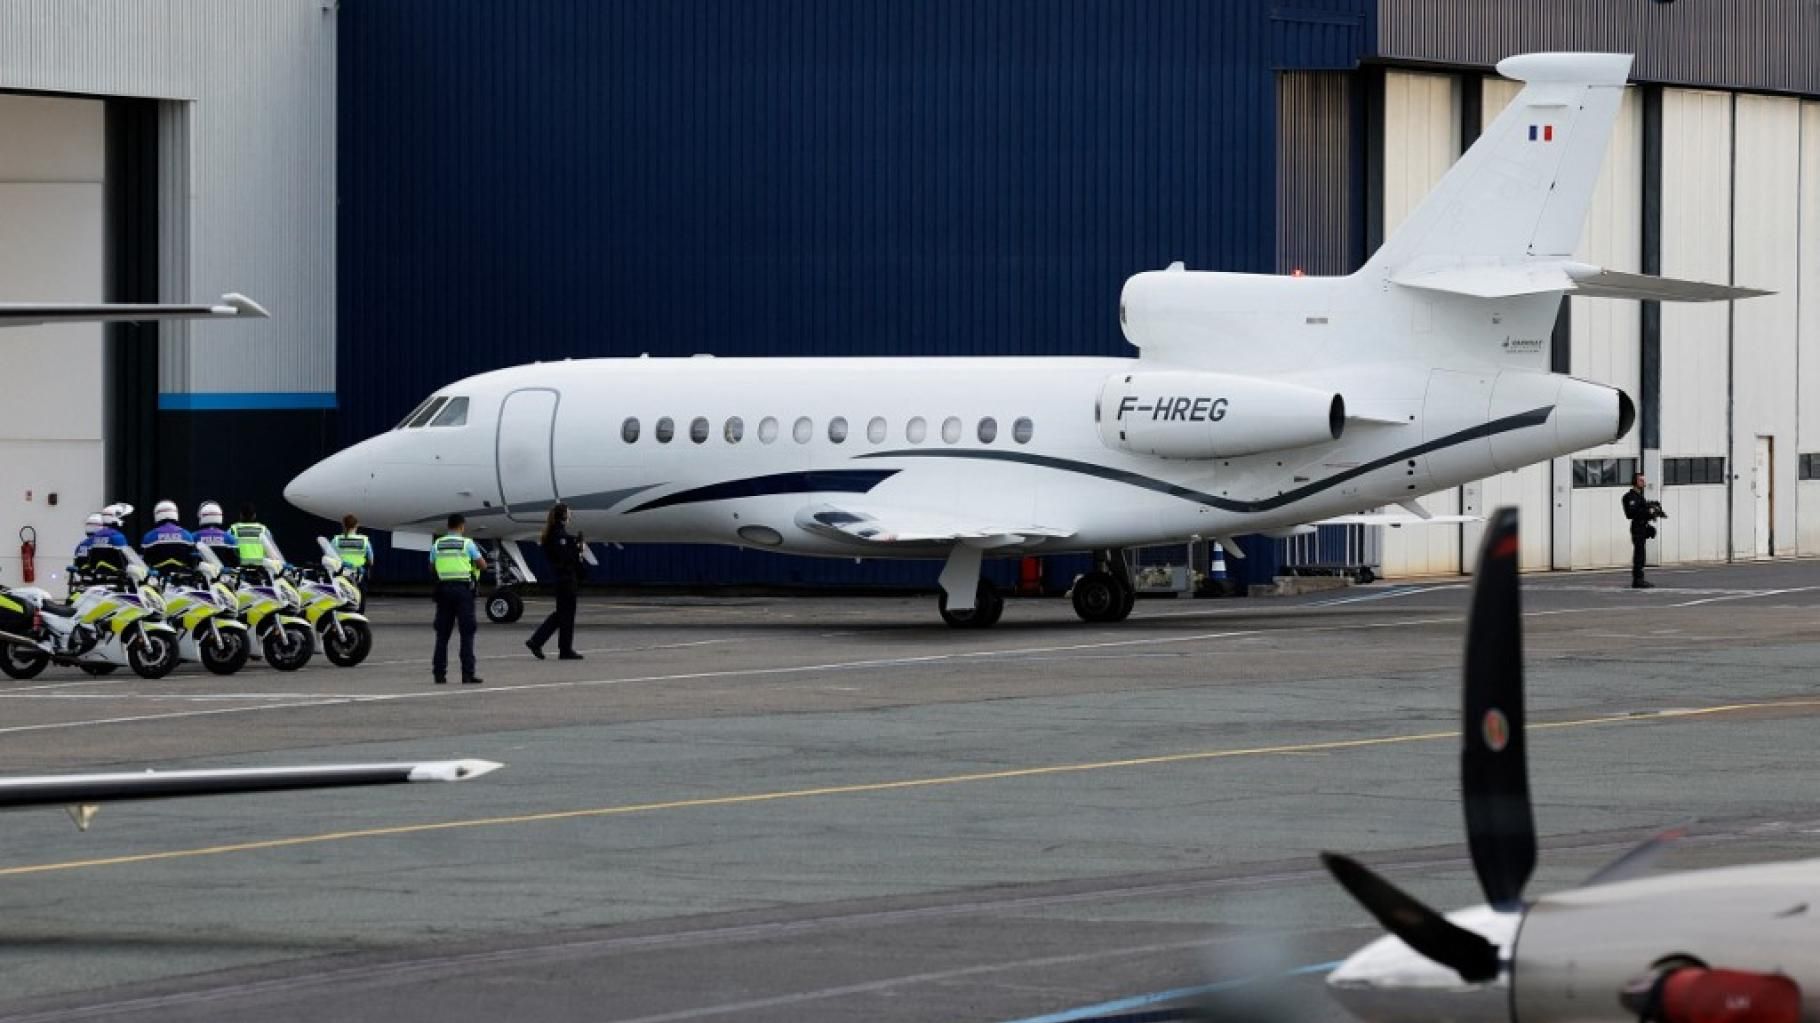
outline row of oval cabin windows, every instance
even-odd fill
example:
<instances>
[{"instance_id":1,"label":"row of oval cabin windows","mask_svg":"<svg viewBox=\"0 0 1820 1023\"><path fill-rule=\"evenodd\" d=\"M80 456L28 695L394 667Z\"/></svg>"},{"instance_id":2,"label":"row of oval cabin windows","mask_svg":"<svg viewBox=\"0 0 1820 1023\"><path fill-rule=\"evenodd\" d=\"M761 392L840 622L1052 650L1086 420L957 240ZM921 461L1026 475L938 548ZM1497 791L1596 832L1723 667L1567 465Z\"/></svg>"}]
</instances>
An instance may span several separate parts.
<instances>
[{"instance_id":1,"label":"row of oval cabin windows","mask_svg":"<svg viewBox=\"0 0 1820 1023\"><path fill-rule=\"evenodd\" d=\"M914 417L904 425L904 438L911 444L923 444L929 437L929 424L923 417ZM964 426L960 418L951 416L942 421L939 432L943 443L954 444L962 441ZM975 434L981 444L993 444L999 437L999 424L992 416L978 420ZM755 433L760 443L771 444L779 438L780 422L774 417L766 417L759 422ZM870 443L879 444L888 439L888 423L883 417L873 417L866 423L865 436ZM720 430L726 443L740 443L745 435L745 421L736 416L727 419ZM848 419L836 417L827 422L827 439L836 444L847 442L850 433ZM796 443L805 444L815 437L813 420L807 416L796 419L790 433ZM698 416L689 423L688 433L690 440L698 444L706 442L712 433L708 418ZM1012 423L1011 437L1018 444L1027 444L1033 436L1033 420L1021 416ZM669 443L675 436L675 422L665 416L656 421L652 434L659 443ZM641 421L636 417L627 417L622 425L622 439L627 443L637 442L641 435Z\"/></svg>"}]
</instances>

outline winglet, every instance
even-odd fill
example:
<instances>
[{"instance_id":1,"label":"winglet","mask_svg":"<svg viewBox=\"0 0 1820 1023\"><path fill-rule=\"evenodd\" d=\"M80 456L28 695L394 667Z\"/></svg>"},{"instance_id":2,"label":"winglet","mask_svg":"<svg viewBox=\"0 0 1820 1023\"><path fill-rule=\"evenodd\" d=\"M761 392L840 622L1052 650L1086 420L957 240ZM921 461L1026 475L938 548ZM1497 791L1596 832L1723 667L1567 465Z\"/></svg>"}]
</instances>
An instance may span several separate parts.
<instances>
[{"instance_id":1,"label":"winglet","mask_svg":"<svg viewBox=\"0 0 1820 1023\"><path fill-rule=\"evenodd\" d=\"M269 311L256 301L242 294L230 292L221 296L220 304L212 308L212 314L224 316L238 316L263 319L270 318Z\"/></svg>"},{"instance_id":2,"label":"winglet","mask_svg":"<svg viewBox=\"0 0 1820 1023\"><path fill-rule=\"evenodd\" d=\"M453 782L469 780L488 774L503 767L502 763L480 759L465 759L456 761L428 762L416 765L407 776L410 782Z\"/></svg>"}]
</instances>

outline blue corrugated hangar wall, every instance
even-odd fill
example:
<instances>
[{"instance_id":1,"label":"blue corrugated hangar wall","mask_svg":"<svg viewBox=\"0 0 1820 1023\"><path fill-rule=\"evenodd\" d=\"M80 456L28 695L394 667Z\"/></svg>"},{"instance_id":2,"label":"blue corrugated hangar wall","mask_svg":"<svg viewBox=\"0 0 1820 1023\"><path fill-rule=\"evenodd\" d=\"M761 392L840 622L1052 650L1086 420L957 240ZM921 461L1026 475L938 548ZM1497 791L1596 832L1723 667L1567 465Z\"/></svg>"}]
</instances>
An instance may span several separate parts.
<instances>
[{"instance_id":1,"label":"blue corrugated hangar wall","mask_svg":"<svg viewBox=\"0 0 1820 1023\"><path fill-rule=\"evenodd\" d=\"M1128 275L1180 259L1197 269L1276 271L1278 71L1354 67L1369 47L1369 0L1301 0L1281 4L1211 0L549 0L531 5L452 0L362 0L339 6L339 427L344 444L386 429L436 387L472 372L541 358L708 354L739 356L1131 354L1117 327L1117 294ZM798 559L732 549L652 547L613 553L603 577L625 583L931 584L937 566ZM1267 570L1274 545L1260 542L1249 568ZM418 574L417 557L394 565L394 578Z\"/></svg>"}]
</instances>

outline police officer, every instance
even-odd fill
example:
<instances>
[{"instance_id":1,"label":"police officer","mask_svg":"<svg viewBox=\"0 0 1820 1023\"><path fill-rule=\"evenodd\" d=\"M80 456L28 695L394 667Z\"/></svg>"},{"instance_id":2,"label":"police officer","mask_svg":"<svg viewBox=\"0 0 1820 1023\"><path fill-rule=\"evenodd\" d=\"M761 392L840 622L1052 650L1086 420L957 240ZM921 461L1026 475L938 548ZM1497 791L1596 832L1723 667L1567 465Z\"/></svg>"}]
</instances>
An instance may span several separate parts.
<instances>
[{"instance_id":1,"label":"police officer","mask_svg":"<svg viewBox=\"0 0 1820 1023\"><path fill-rule=\"evenodd\" d=\"M265 559L277 546L267 527L257 521L257 513L254 505L249 502L241 506L241 519L228 529L238 553L239 561L243 576L249 569L264 574Z\"/></svg>"},{"instance_id":2,"label":"police officer","mask_svg":"<svg viewBox=\"0 0 1820 1023\"><path fill-rule=\"evenodd\" d=\"M335 553L341 556L341 563L354 573L354 585L360 587L360 610L364 612L367 608L367 573L373 563L373 543L360 530L360 520L350 514L341 516L341 532L336 534L334 542Z\"/></svg>"},{"instance_id":3,"label":"police officer","mask_svg":"<svg viewBox=\"0 0 1820 1023\"><path fill-rule=\"evenodd\" d=\"M486 562L478 546L465 536L465 516L453 512L447 519L448 531L434 541L430 554L431 565L437 576L435 595L436 612L434 621L435 643L432 661L433 680L437 684L446 684L447 647L451 632L459 623L462 678L463 684L480 684L483 680L477 675L473 641L476 628L474 605L477 578L486 568Z\"/></svg>"},{"instance_id":4,"label":"police officer","mask_svg":"<svg viewBox=\"0 0 1820 1023\"><path fill-rule=\"evenodd\" d=\"M1633 486L1623 494L1621 501L1624 514L1629 521L1629 531L1633 547L1631 588L1654 588L1654 584L1645 580L1644 575L1647 541L1655 536L1657 532L1651 521L1667 517L1659 502L1648 500L1644 495L1646 479L1644 474L1638 473L1633 476Z\"/></svg>"},{"instance_id":5,"label":"police officer","mask_svg":"<svg viewBox=\"0 0 1820 1023\"><path fill-rule=\"evenodd\" d=\"M80 564L91 547L95 545L97 535L103 528L103 516L98 512L89 515L85 521L85 538L77 544L74 550L73 557L76 564Z\"/></svg>"},{"instance_id":6,"label":"police officer","mask_svg":"<svg viewBox=\"0 0 1820 1023\"><path fill-rule=\"evenodd\" d=\"M177 506L171 500L161 500L154 508L155 527L143 536L142 544L151 568L162 571L190 569L194 567L196 536L180 525Z\"/></svg>"}]
</instances>

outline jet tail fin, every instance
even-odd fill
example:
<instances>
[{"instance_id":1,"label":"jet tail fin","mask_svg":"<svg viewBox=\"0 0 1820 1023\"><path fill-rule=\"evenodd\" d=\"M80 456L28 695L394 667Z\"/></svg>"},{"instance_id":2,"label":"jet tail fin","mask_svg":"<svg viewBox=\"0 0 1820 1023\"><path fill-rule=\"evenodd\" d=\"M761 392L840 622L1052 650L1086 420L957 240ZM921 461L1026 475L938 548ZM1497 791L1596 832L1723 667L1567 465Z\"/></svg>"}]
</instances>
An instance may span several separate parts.
<instances>
[{"instance_id":1,"label":"jet tail fin","mask_svg":"<svg viewBox=\"0 0 1820 1023\"><path fill-rule=\"evenodd\" d=\"M1576 247L1614 125L1632 58L1626 54L1541 53L1509 57L1497 65L1499 73L1527 84L1366 264L1366 272L1416 271L1544 257L1568 258Z\"/></svg>"}]
</instances>

